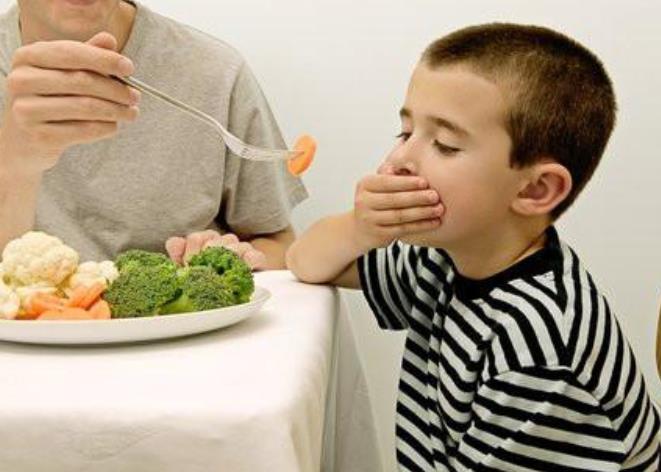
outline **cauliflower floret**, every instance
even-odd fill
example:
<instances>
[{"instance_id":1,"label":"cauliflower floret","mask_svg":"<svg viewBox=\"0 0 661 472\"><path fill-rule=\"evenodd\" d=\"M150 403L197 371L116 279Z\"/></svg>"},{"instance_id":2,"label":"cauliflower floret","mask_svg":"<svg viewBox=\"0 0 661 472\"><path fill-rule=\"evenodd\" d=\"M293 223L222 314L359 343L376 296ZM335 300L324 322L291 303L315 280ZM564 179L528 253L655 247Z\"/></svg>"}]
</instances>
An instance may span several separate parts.
<instances>
[{"instance_id":1,"label":"cauliflower floret","mask_svg":"<svg viewBox=\"0 0 661 472\"><path fill-rule=\"evenodd\" d=\"M10 287L5 284L0 279L0 319L14 319L18 315L20 307L20 299L18 294Z\"/></svg>"},{"instance_id":2,"label":"cauliflower floret","mask_svg":"<svg viewBox=\"0 0 661 472\"><path fill-rule=\"evenodd\" d=\"M65 244L58 238L42 232L33 231L25 234L21 237L8 243L3 251L2 258L5 278L14 285L32 285L36 284L56 286L72 274L77 268L79 257L77 252Z\"/></svg>"},{"instance_id":3,"label":"cauliflower floret","mask_svg":"<svg viewBox=\"0 0 661 472\"><path fill-rule=\"evenodd\" d=\"M74 274L66 281L65 292L69 294L72 290L81 285L88 286L92 285L96 283L102 283L106 289L109 284L119 277L119 272L113 262L108 260L100 262L89 261L80 264Z\"/></svg>"}]
</instances>

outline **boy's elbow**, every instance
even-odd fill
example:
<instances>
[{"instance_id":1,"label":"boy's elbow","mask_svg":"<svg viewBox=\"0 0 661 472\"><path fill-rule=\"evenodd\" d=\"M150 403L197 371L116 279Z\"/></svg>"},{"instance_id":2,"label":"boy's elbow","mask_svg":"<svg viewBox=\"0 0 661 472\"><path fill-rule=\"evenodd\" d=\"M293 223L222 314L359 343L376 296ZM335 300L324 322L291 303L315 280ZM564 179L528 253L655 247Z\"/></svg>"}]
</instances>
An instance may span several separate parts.
<instances>
[{"instance_id":1,"label":"boy's elbow","mask_svg":"<svg viewBox=\"0 0 661 472\"><path fill-rule=\"evenodd\" d=\"M292 273L298 277L295 261L295 255L293 251L295 244L296 243L292 243L286 251L285 256L285 262L286 268L292 272Z\"/></svg>"},{"instance_id":2,"label":"boy's elbow","mask_svg":"<svg viewBox=\"0 0 661 472\"><path fill-rule=\"evenodd\" d=\"M286 267L301 281L307 283L313 283L306 275L303 264L301 264L301 258L299 254L298 245L296 241L291 244L287 250L285 255L285 259Z\"/></svg>"},{"instance_id":3,"label":"boy's elbow","mask_svg":"<svg viewBox=\"0 0 661 472\"><path fill-rule=\"evenodd\" d=\"M323 284L329 281L319 269L319 264L315 264L309 253L308 253L299 245L297 239L289 248L286 253L285 258L287 269L293 273L300 282L311 284Z\"/></svg>"}]
</instances>

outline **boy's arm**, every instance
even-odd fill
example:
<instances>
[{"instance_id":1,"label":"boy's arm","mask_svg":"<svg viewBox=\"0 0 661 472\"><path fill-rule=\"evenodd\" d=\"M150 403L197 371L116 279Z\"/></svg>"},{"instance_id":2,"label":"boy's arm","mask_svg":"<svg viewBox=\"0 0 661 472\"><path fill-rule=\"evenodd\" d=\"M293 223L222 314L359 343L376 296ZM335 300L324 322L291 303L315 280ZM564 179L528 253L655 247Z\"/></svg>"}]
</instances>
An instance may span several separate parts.
<instances>
[{"instance_id":1,"label":"boy's arm","mask_svg":"<svg viewBox=\"0 0 661 472\"><path fill-rule=\"evenodd\" d=\"M364 253L364 248L359 247L355 233L355 226L352 213L345 213L324 218L313 225L296 241L292 245L287 254L287 265L300 280L307 283L330 283L337 286L356 289L360 288L360 283L356 261Z\"/></svg>"},{"instance_id":2,"label":"boy's arm","mask_svg":"<svg viewBox=\"0 0 661 472\"><path fill-rule=\"evenodd\" d=\"M356 186L354 209L350 212L325 218L316 223L291 246L286 257L288 267L300 280L310 283L328 283L349 288L360 288L360 284L356 261L362 255L374 248L385 247L398 238L438 228L443 210L437 193L429 188L425 179L411 175L395 175L385 167L381 173L365 177Z\"/></svg>"}]
</instances>

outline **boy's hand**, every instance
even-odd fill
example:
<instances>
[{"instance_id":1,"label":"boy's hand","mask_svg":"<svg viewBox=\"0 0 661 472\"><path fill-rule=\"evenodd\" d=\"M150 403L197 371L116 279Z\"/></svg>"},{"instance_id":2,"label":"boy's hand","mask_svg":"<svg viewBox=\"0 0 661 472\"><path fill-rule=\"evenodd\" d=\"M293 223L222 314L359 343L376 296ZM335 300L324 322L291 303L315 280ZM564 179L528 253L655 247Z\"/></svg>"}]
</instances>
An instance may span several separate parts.
<instances>
[{"instance_id":1,"label":"boy's hand","mask_svg":"<svg viewBox=\"0 0 661 472\"><path fill-rule=\"evenodd\" d=\"M356 189L353 214L354 232L360 251L365 252L376 247L385 247L395 240L405 236L431 230L439 226L444 209L437 192L429 188L425 179L411 175L395 175L391 167L386 164L380 168L378 174L365 177L358 184Z\"/></svg>"}]
</instances>

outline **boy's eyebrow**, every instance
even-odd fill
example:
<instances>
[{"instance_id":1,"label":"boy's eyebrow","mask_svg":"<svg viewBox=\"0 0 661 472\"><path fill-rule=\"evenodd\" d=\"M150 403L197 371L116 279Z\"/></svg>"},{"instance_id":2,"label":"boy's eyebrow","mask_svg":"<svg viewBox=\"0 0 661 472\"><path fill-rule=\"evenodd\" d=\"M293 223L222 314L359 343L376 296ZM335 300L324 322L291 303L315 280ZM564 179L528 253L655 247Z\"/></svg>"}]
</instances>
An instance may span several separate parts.
<instances>
[{"instance_id":1,"label":"boy's eyebrow","mask_svg":"<svg viewBox=\"0 0 661 472\"><path fill-rule=\"evenodd\" d=\"M467 137L471 135L467 130L445 118L437 116L427 116L426 119L433 122L436 126L446 128L455 133L462 136ZM412 118L412 113L407 108L403 107L399 113L401 118Z\"/></svg>"}]
</instances>

